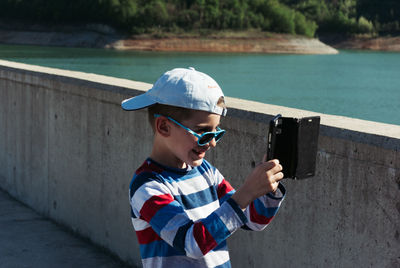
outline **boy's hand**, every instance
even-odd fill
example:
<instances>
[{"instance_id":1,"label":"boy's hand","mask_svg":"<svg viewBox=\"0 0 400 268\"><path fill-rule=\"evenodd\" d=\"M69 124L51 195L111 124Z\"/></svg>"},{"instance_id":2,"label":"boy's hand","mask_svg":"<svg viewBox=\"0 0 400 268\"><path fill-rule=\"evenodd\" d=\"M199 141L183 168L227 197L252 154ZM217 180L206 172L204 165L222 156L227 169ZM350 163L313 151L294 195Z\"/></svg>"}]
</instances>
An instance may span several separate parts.
<instances>
[{"instance_id":1,"label":"boy's hand","mask_svg":"<svg viewBox=\"0 0 400 268\"><path fill-rule=\"evenodd\" d=\"M238 204L244 210L252 201L261 196L271 192L275 192L278 188L279 182L284 176L282 172L282 167L279 163L279 160L276 159L265 162L266 158L266 155L264 155L263 160L260 164L256 166L246 179L244 183L236 192L232 197Z\"/></svg>"}]
</instances>

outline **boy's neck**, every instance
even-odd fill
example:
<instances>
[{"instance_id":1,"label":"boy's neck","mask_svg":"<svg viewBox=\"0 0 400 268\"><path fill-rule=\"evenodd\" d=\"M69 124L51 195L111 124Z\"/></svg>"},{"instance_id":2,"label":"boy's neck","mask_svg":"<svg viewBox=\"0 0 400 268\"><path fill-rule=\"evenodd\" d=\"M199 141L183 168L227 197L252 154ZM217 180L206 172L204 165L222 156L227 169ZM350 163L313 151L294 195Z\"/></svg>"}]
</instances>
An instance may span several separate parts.
<instances>
[{"instance_id":1,"label":"boy's neck","mask_svg":"<svg viewBox=\"0 0 400 268\"><path fill-rule=\"evenodd\" d=\"M156 139L155 139L150 157L150 158L159 163L165 166L174 168L183 169L187 168L187 164L179 159L166 148L163 144L157 143Z\"/></svg>"}]
</instances>

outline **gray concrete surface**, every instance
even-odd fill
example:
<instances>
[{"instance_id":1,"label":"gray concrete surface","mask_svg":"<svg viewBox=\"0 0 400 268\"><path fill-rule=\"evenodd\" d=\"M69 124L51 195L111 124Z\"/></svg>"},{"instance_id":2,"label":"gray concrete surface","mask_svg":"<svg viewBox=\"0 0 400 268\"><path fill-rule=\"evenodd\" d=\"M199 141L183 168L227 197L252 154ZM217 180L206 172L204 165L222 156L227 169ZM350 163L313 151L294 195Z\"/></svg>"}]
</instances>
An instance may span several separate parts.
<instances>
[{"instance_id":1,"label":"gray concrete surface","mask_svg":"<svg viewBox=\"0 0 400 268\"><path fill-rule=\"evenodd\" d=\"M146 121L146 111L126 112L120 108L121 99L141 93L149 88L149 84L91 74L67 71L9 62L0 60L0 186L14 197L55 221L106 248L130 264L141 265L138 243L131 223L128 199L128 186L134 171L151 152L152 132ZM318 113L322 117L318 147L316 177L300 181L286 180L287 197L277 216L264 232L237 231L228 241L233 268L252 267L400 267L400 126L384 124ZM226 98L229 115L220 122L227 133L217 147L207 153L207 157L235 187L239 187L254 165L261 160L265 150L269 119L277 113L297 117L317 114L305 111L230 98Z\"/></svg>"},{"instance_id":2,"label":"gray concrete surface","mask_svg":"<svg viewBox=\"0 0 400 268\"><path fill-rule=\"evenodd\" d=\"M40 215L36 212L13 198L8 194L0 189L0 268L77 268L81 267L90 268L128 268L129 266L108 253L107 251L73 234L66 229Z\"/></svg>"}]
</instances>

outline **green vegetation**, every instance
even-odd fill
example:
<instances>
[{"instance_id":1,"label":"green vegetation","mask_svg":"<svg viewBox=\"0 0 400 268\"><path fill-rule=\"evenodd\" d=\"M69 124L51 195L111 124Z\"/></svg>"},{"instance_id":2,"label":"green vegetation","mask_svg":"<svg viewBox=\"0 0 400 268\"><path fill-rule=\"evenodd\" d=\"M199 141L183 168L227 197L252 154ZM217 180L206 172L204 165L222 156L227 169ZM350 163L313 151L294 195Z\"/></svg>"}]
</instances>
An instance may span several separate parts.
<instances>
[{"instance_id":1,"label":"green vegetation","mask_svg":"<svg viewBox=\"0 0 400 268\"><path fill-rule=\"evenodd\" d=\"M311 37L315 35L330 33L341 34L396 34L400 32L400 1L392 0L89 0L81 1L59 0L1 0L0 5L0 18L45 24L71 24L96 23L109 25L119 30L132 33L173 32L215 30L244 30L257 29L263 31L304 35Z\"/></svg>"}]
</instances>

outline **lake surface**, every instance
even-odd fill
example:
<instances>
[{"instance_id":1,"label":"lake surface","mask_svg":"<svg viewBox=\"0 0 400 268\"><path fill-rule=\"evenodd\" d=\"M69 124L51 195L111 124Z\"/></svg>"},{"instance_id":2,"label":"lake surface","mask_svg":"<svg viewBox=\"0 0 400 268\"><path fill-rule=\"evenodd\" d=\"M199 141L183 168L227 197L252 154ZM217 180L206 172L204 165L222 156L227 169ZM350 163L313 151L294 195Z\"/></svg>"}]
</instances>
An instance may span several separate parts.
<instances>
[{"instance_id":1,"label":"lake surface","mask_svg":"<svg viewBox=\"0 0 400 268\"><path fill-rule=\"evenodd\" d=\"M0 59L8 60L38 65L105 75L152 83L165 71L177 67L193 67L212 76L220 85L226 95L250 100L302 109L329 114L340 115L368 120L400 125L400 53L379 52L343 51L336 55L295 55L211 53L149 52L121 51L98 49L21 46L0 45Z\"/></svg>"}]
</instances>

